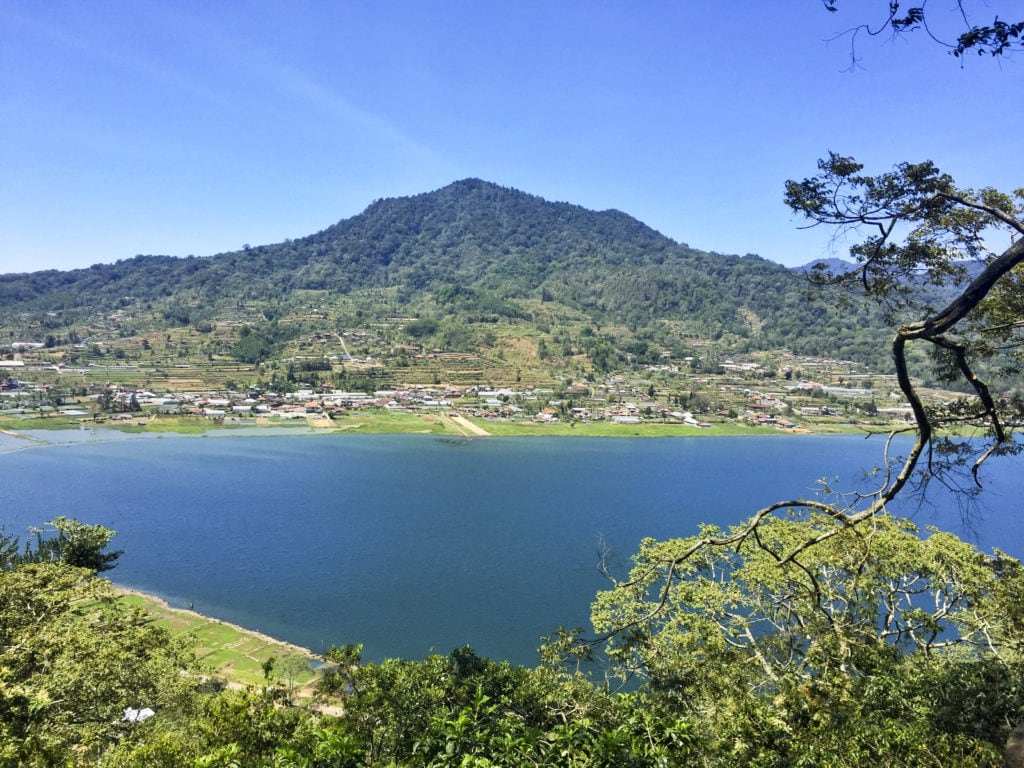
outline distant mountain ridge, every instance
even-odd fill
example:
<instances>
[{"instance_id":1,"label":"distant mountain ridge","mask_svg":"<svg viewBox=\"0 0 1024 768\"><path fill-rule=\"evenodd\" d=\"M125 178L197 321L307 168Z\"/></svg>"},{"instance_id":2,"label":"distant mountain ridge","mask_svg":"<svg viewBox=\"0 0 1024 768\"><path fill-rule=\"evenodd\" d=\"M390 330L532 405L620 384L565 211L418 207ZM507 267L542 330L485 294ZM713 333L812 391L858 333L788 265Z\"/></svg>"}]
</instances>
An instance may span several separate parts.
<instances>
[{"instance_id":1,"label":"distant mountain ridge","mask_svg":"<svg viewBox=\"0 0 1024 768\"><path fill-rule=\"evenodd\" d=\"M843 259L831 257L831 258L814 260L802 265L791 268L794 272L805 274L815 271L816 266L820 270L822 264L830 273L838 275L847 273L858 268L858 264Z\"/></svg>"}]
</instances>

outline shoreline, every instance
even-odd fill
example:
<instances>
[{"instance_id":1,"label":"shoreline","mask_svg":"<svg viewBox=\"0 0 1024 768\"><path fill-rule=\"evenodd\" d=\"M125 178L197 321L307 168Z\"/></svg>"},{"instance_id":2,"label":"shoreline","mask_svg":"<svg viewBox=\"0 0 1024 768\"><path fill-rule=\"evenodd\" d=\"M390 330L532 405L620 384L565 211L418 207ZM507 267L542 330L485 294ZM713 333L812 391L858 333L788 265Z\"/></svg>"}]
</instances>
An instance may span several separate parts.
<instances>
[{"instance_id":1,"label":"shoreline","mask_svg":"<svg viewBox=\"0 0 1024 768\"><path fill-rule=\"evenodd\" d=\"M219 624L254 638L268 645L278 646L299 654L307 658L322 663L326 660L322 654L316 653L310 649L222 619L195 611L194 609L173 607L165 598L155 594L115 583L106 579L116 597L128 596L139 597L157 604L165 611L210 622Z\"/></svg>"},{"instance_id":2,"label":"shoreline","mask_svg":"<svg viewBox=\"0 0 1024 768\"><path fill-rule=\"evenodd\" d=\"M544 441L584 439L603 440L701 440L766 438L783 440L816 437L855 437L866 438L889 435L893 430L875 431L856 429L830 431L800 430L716 431L703 430L691 433L672 433L658 431L645 434L641 431L618 434L580 430L572 432L564 430L547 434L534 431L505 431L476 434L464 432L402 431L365 431L344 427L327 430L300 430L284 428L273 428L256 430L215 427L204 433L184 433L172 431L122 432L114 428L109 429L110 436L93 435L88 439L62 440L61 435L80 432L74 428L40 430L54 439L0 429L0 439L5 437L18 442L14 444L0 444L0 456L36 449L107 444L138 440L189 439L270 439L290 437L316 437L325 439L358 434L368 438L401 436L430 437L446 440L471 442L480 439L492 440L521 439Z\"/></svg>"},{"instance_id":3,"label":"shoreline","mask_svg":"<svg viewBox=\"0 0 1024 768\"><path fill-rule=\"evenodd\" d=\"M195 424L185 430L160 420L143 428L115 424L77 425L34 424L32 419L24 419L15 425L4 422L0 429L0 439L9 438L22 444L0 447L0 452L61 443L86 443L130 439L182 437L233 437L296 435L387 434L427 434L456 437L527 437L676 438L767 436L847 435L886 434L899 425L859 424L798 425L791 429L735 424L715 424L706 429L675 422L655 422L635 424L612 424L608 422L557 422L541 424L501 421L487 422L482 426L460 414L458 417L444 416L432 422L412 421L402 424L359 423L332 422L332 427L285 424L245 424L231 425ZM49 433L55 436L74 434L77 439L51 441L44 436Z\"/></svg>"}]
</instances>

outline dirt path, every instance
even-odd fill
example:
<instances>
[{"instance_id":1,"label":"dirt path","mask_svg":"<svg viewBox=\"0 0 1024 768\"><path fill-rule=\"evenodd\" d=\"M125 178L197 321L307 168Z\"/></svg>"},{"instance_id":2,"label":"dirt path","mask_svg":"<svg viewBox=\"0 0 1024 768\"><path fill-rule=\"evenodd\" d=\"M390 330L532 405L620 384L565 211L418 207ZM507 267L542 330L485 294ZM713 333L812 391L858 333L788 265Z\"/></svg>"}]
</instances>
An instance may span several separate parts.
<instances>
[{"instance_id":1,"label":"dirt path","mask_svg":"<svg viewBox=\"0 0 1024 768\"><path fill-rule=\"evenodd\" d=\"M490 433L470 421L464 417L456 414L445 417L465 436L471 435L478 436L490 436Z\"/></svg>"},{"instance_id":2,"label":"dirt path","mask_svg":"<svg viewBox=\"0 0 1024 768\"><path fill-rule=\"evenodd\" d=\"M315 429L333 429L335 426L334 422L328 415L324 414L322 415L309 415L306 419L308 426Z\"/></svg>"}]
</instances>

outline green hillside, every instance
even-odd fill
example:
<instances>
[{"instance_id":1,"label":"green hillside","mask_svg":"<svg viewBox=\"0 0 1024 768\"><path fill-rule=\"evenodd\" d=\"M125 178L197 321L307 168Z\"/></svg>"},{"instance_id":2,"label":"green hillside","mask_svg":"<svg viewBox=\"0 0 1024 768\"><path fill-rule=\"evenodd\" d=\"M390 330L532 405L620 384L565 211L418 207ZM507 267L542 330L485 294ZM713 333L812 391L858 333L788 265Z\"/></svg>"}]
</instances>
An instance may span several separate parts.
<instances>
[{"instance_id":1,"label":"green hillside","mask_svg":"<svg viewBox=\"0 0 1024 768\"><path fill-rule=\"evenodd\" d=\"M204 359L252 364L300 356L372 359L373 376L430 380L432 373L415 371L420 354L452 354L470 378L504 381L603 374L626 366L688 360L692 366L713 367L720 355L785 348L797 353L878 362L882 324L864 308L830 306L804 276L756 256L731 256L692 250L619 211L594 212L470 178L419 196L374 201L364 212L304 238L206 257L145 256L68 272L50 271L0 276L0 317L10 342L46 343L64 364L95 363L119 348L125 360L155 356L168 365Z\"/></svg>"}]
</instances>

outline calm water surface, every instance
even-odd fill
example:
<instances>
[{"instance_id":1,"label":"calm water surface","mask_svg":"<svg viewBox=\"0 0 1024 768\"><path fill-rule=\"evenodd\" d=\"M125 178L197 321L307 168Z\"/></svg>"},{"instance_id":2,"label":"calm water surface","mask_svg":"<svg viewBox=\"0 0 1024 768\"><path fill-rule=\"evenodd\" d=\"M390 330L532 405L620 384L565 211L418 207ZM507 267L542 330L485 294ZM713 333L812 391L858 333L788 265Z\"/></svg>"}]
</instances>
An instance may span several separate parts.
<instances>
[{"instance_id":1,"label":"calm water surface","mask_svg":"<svg viewBox=\"0 0 1024 768\"><path fill-rule=\"evenodd\" d=\"M690 536L701 522L732 524L777 499L813 496L818 478L871 468L881 456L881 441L853 437L781 437L634 439L566 438L506 438L465 441L413 435L383 436L177 437L78 442L82 435L37 434L60 443L15 450L25 442L0 439L0 518L9 534L61 514L117 529L116 547L125 551L111 579L195 609L317 650L348 642L363 642L365 658L412 657L469 644L484 655L533 665L540 638L561 626L587 626L590 601L606 583L595 570L598 547L605 541L623 572L642 537ZM956 506L900 510L991 546L1024 556L1024 528L1017 501L1024 497L1024 462L1018 458L992 464L976 528L964 531Z\"/></svg>"}]
</instances>

